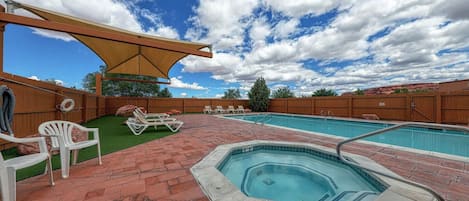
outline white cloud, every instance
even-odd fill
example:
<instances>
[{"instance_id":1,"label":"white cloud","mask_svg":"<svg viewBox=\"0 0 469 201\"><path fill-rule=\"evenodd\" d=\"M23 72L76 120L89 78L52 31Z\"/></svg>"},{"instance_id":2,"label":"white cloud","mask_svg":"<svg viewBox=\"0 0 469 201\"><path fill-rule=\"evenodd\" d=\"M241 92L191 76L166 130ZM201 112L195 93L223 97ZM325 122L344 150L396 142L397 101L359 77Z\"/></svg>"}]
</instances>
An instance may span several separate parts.
<instances>
[{"instance_id":1,"label":"white cloud","mask_svg":"<svg viewBox=\"0 0 469 201\"><path fill-rule=\"evenodd\" d=\"M32 5L38 7L69 15L94 22L111 26L139 33L143 33L165 37L172 38L179 38L179 35L175 28L166 25L161 21L160 16L151 11L134 7L135 3L124 2L111 0L90 1L82 0L69 1L65 0L50 0L46 1L26 0L18 0L18 2ZM45 30L33 29L35 34L56 39L67 41L73 41L76 40L67 34ZM138 15L152 22L153 24L145 29L142 24L138 19ZM23 10L16 10L15 13L21 15L32 16L32 14Z\"/></svg>"},{"instance_id":2,"label":"white cloud","mask_svg":"<svg viewBox=\"0 0 469 201\"><path fill-rule=\"evenodd\" d=\"M332 88L338 92L405 82L435 82L469 78L469 16L465 0L455 0L450 3L442 0L425 0L391 1L387 0L341 1L321 1L301 0L295 1L273 0L248 0L244 1L200 0L188 22L189 26L183 38L213 44L214 52L213 59L191 56L182 60L183 72L210 72L213 79L240 84L240 89L248 90L256 78L263 76L269 84L276 86L289 85L296 94L308 94L319 88ZM179 34L175 28L166 25L161 21L161 12L135 8L135 2L122 2L107 0L97 2L52 0L37 2L33 0L20 1L33 3L41 7L140 32L147 32L173 38L180 38ZM184 83L181 76L171 79L173 87L202 90L207 88L195 83ZM318 25L315 17L332 11L337 9L337 16L327 20ZM153 25L144 28L137 19L147 20ZM304 26L300 22L316 24ZM54 36L66 40L65 36ZM45 34L40 31L34 31L39 34Z\"/></svg>"},{"instance_id":3,"label":"white cloud","mask_svg":"<svg viewBox=\"0 0 469 201\"><path fill-rule=\"evenodd\" d=\"M33 76L28 77L28 79L36 80L39 81L40 79L36 76L33 75Z\"/></svg>"},{"instance_id":4,"label":"white cloud","mask_svg":"<svg viewBox=\"0 0 469 201\"><path fill-rule=\"evenodd\" d=\"M186 97L187 95L187 93L183 92L179 94L181 95L179 96Z\"/></svg>"},{"instance_id":5,"label":"white cloud","mask_svg":"<svg viewBox=\"0 0 469 201\"><path fill-rule=\"evenodd\" d=\"M271 34L271 30L270 25L265 21L268 20L264 17L261 17L253 22L252 26L249 33L250 38L252 41L254 49L257 46L263 46L265 43L266 37L270 35Z\"/></svg>"},{"instance_id":6,"label":"white cloud","mask_svg":"<svg viewBox=\"0 0 469 201\"><path fill-rule=\"evenodd\" d=\"M201 41L213 44L214 49L226 49L235 50L243 45L244 31L248 26L249 20L246 20L252 13L259 3L257 0L233 1L225 1L201 0L198 7L195 10L196 16L192 17L191 20L194 27L189 28L187 36L185 37L191 40ZM198 38L204 35L206 35L202 38Z\"/></svg>"},{"instance_id":7,"label":"white cloud","mask_svg":"<svg viewBox=\"0 0 469 201\"><path fill-rule=\"evenodd\" d=\"M273 9L273 10L281 12L288 16L298 17L311 14L316 15L323 13L332 9L337 6L337 1L326 1L304 0L287 1L283 0L265 0L265 4Z\"/></svg>"},{"instance_id":8,"label":"white cloud","mask_svg":"<svg viewBox=\"0 0 469 201\"><path fill-rule=\"evenodd\" d=\"M198 83L194 82L190 84L189 83L185 83L181 80L173 77L174 78L170 78L170 80L171 84L167 86L174 88L192 89L193 90L205 90L208 88L199 85Z\"/></svg>"},{"instance_id":9,"label":"white cloud","mask_svg":"<svg viewBox=\"0 0 469 201\"><path fill-rule=\"evenodd\" d=\"M215 94L216 99L217 98L220 98L224 96L224 94Z\"/></svg>"},{"instance_id":10,"label":"white cloud","mask_svg":"<svg viewBox=\"0 0 469 201\"><path fill-rule=\"evenodd\" d=\"M260 0L256 3L251 2L243 9L236 3L222 4L226 1L200 1L200 6L196 8L196 16L191 17L194 27L185 34L195 39L215 44L215 51L213 59L190 57L183 60L184 72L211 72L214 79L232 83L239 83L242 89L249 89L255 79L262 76L271 84L280 85L287 83L294 83L293 90L298 94L306 94L323 87L334 89L339 92L391 84L444 81L458 79L468 79L469 54L467 50L469 46L469 15L464 9L465 1L457 0L450 4L442 0L424 1L415 0L405 1L372 0L366 1L302 1ZM337 8L337 15L318 28L301 27L300 20L314 20L316 16L332 11ZM230 13L231 18L225 18Z\"/></svg>"},{"instance_id":11,"label":"white cloud","mask_svg":"<svg viewBox=\"0 0 469 201\"><path fill-rule=\"evenodd\" d=\"M283 20L277 23L277 24L274 29L275 32L277 37L284 38L288 37L293 33L296 31L297 27L300 23L299 19L293 18L294 19L287 20Z\"/></svg>"},{"instance_id":12,"label":"white cloud","mask_svg":"<svg viewBox=\"0 0 469 201\"><path fill-rule=\"evenodd\" d=\"M60 80L56 80L58 79L54 80L56 85L63 86L64 86L64 81Z\"/></svg>"}]
</instances>

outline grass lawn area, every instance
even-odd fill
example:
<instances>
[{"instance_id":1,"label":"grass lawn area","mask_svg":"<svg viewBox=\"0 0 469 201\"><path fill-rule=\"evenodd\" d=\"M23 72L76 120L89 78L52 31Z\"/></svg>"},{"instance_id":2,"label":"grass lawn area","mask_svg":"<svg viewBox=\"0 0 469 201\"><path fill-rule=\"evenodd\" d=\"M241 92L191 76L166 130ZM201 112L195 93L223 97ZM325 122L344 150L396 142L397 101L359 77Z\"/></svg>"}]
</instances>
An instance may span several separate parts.
<instances>
[{"instance_id":1,"label":"grass lawn area","mask_svg":"<svg viewBox=\"0 0 469 201\"><path fill-rule=\"evenodd\" d=\"M138 136L133 135L127 126L123 122L128 118L124 117L106 116L83 124L85 127L94 128L99 128L101 151L103 155L118 151L130 147L167 136L175 133L170 132L166 127L159 127L156 132L152 127L148 128L145 132ZM20 180L44 173L45 163L44 161L43 163L17 171L17 180ZM97 158L97 150L95 145L91 147L82 149L79 152L78 162L86 161L87 160ZM16 152L16 147L8 150L2 151L3 156L5 159L18 156ZM60 156L58 154L53 156L52 163L54 169L60 169ZM92 138L92 134L90 134L90 139Z\"/></svg>"}]
</instances>

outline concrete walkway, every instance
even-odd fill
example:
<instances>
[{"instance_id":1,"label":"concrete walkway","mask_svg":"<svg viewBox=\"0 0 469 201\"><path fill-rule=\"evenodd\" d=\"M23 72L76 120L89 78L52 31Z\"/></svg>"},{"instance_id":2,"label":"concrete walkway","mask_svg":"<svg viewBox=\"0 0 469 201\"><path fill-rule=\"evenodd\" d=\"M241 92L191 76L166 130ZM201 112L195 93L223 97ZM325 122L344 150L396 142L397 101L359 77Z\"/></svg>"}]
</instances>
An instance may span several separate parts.
<instances>
[{"instance_id":1,"label":"concrete walkway","mask_svg":"<svg viewBox=\"0 0 469 201\"><path fill-rule=\"evenodd\" d=\"M17 200L45 200L49 201L100 200L203 200L208 200L200 189L190 173L189 168L220 144L225 144L256 139L307 142L334 148L339 140L305 133L245 123L237 121L218 118L213 116L193 114L176 116L185 123L179 133L114 153L103 156L103 165L98 166L95 158L72 167L70 171L70 176L67 180L60 177L60 170L55 171L56 186L49 187L47 176L38 176L17 183ZM376 161L404 177L430 186L449 200L469 200L469 162L454 161L376 146L359 144L353 144L345 148L346 151L366 156Z\"/></svg>"}]
</instances>

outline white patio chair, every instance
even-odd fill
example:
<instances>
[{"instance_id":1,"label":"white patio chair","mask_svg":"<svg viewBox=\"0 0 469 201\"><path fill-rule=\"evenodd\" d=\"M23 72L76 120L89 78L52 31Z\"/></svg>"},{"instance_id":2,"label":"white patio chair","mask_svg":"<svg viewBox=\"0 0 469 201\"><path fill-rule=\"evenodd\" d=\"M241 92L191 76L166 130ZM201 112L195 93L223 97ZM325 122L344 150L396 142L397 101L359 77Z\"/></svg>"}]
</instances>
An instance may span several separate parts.
<instances>
[{"instance_id":1,"label":"white patio chair","mask_svg":"<svg viewBox=\"0 0 469 201\"><path fill-rule=\"evenodd\" d=\"M211 107L212 106L206 105L203 110L204 115L205 114L209 114L213 113L213 111Z\"/></svg>"},{"instance_id":2,"label":"white patio chair","mask_svg":"<svg viewBox=\"0 0 469 201\"><path fill-rule=\"evenodd\" d=\"M160 119L164 118L168 118L171 116L165 113L146 113L144 112L139 108L138 107L134 110L139 114L145 118L149 119L152 118L156 118Z\"/></svg>"},{"instance_id":3,"label":"white patio chair","mask_svg":"<svg viewBox=\"0 0 469 201\"><path fill-rule=\"evenodd\" d=\"M228 106L228 108L226 110L227 113L235 113L236 110L235 110L234 106L230 106L232 105Z\"/></svg>"},{"instance_id":4,"label":"white patio chair","mask_svg":"<svg viewBox=\"0 0 469 201\"><path fill-rule=\"evenodd\" d=\"M218 113L225 113L226 112L225 108L224 110L222 106L216 106L215 112Z\"/></svg>"},{"instance_id":5,"label":"white patio chair","mask_svg":"<svg viewBox=\"0 0 469 201\"><path fill-rule=\"evenodd\" d=\"M0 134L0 139L15 143L30 143L37 142L39 145L40 152L38 153L22 156L17 157L5 160L0 153L0 175L2 195L2 201L16 201L16 172L17 170L32 166L47 160L44 175L49 169L50 179L50 185L55 185L53 180L51 160L50 154L48 152L46 143L45 138L41 137L27 138L17 138L2 134Z\"/></svg>"},{"instance_id":6,"label":"white patio chair","mask_svg":"<svg viewBox=\"0 0 469 201\"><path fill-rule=\"evenodd\" d=\"M242 105L238 105L238 109L237 107L236 112L241 113L245 113L245 110L243 106Z\"/></svg>"},{"instance_id":7,"label":"white patio chair","mask_svg":"<svg viewBox=\"0 0 469 201\"><path fill-rule=\"evenodd\" d=\"M73 151L73 164L75 164L77 160L78 154L77 150L84 148L96 145L98 153L98 164L101 165L102 164L101 155L99 133L99 128L87 128L75 123L66 121L49 121L43 123L39 126L38 130L41 136L50 137L52 144L52 150L60 150L62 178L68 178L69 174L70 164L70 151ZM77 128L82 131L91 132L93 133L93 139L84 141L73 142L72 137L72 132L73 128Z\"/></svg>"},{"instance_id":8,"label":"white patio chair","mask_svg":"<svg viewBox=\"0 0 469 201\"><path fill-rule=\"evenodd\" d=\"M143 133L149 126L153 126L156 131L158 126L166 126L172 132L176 132L182 127L183 123L182 121L171 120L167 121L149 121L146 119L141 117L141 116L134 114L136 116L133 118L129 118L126 122L127 125L134 135L139 135Z\"/></svg>"}]
</instances>

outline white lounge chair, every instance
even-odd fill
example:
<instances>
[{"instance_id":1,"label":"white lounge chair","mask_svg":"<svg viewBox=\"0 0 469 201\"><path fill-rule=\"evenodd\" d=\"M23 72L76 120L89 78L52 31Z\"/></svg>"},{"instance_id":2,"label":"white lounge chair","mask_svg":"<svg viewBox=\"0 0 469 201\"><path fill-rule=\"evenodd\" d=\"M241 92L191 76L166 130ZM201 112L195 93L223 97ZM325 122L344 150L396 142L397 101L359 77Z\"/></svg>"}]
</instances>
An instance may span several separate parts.
<instances>
[{"instance_id":1,"label":"white lounge chair","mask_svg":"<svg viewBox=\"0 0 469 201\"><path fill-rule=\"evenodd\" d=\"M151 122L156 121L174 121L177 119L173 118L169 118L169 115L168 115L164 113L153 113L149 114L143 113L144 112L139 109L137 109L133 112L134 116L138 116Z\"/></svg>"},{"instance_id":2,"label":"white lounge chair","mask_svg":"<svg viewBox=\"0 0 469 201\"><path fill-rule=\"evenodd\" d=\"M144 112L139 108L138 107L134 110L139 114L145 118L149 119L154 118L162 119L164 118L168 118L171 116L165 113L146 113Z\"/></svg>"},{"instance_id":3,"label":"white lounge chair","mask_svg":"<svg viewBox=\"0 0 469 201\"><path fill-rule=\"evenodd\" d=\"M49 169L50 179L50 185L55 186L52 173L51 157L47 149L45 138L41 137L27 138L17 138L2 134L0 134L0 139L1 139L15 143L31 143L36 142L39 144L40 152L38 153L22 156L4 160L2 155L0 153L0 175L2 195L2 201L16 201L16 172L17 170L32 166L47 160L45 172L46 174Z\"/></svg>"},{"instance_id":4,"label":"white lounge chair","mask_svg":"<svg viewBox=\"0 0 469 201\"><path fill-rule=\"evenodd\" d=\"M215 112L218 113L225 113L226 112L225 108L224 110L222 106L216 106Z\"/></svg>"},{"instance_id":5,"label":"white lounge chair","mask_svg":"<svg viewBox=\"0 0 469 201\"><path fill-rule=\"evenodd\" d=\"M235 110L234 106L230 106L232 105L228 106L228 108L226 110L227 113L235 113L236 110Z\"/></svg>"},{"instance_id":6,"label":"white lounge chair","mask_svg":"<svg viewBox=\"0 0 469 201\"><path fill-rule=\"evenodd\" d=\"M212 106L206 105L203 110L204 115L205 114L209 114L213 113L213 111L211 107Z\"/></svg>"},{"instance_id":7,"label":"white lounge chair","mask_svg":"<svg viewBox=\"0 0 469 201\"><path fill-rule=\"evenodd\" d=\"M180 129L184 122L180 121L172 120L148 121L147 119L143 118L139 115L135 114L135 111L134 113L135 118L129 118L126 122L127 125L134 135L139 135L143 133L149 126L153 126L157 131L157 126L166 126L172 132L176 132Z\"/></svg>"},{"instance_id":8,"label":"white lounge chair","mask_svg":"<svg viewBox=\"0 0 469 201\"><path fill-rule=\"evenodd\" d=\"M69 174L70 164L70 151L73 151L73 164L75 164L77 160L78 154L78 150L84 148L96 145L98 153L98 164L101 165L102 164L101 155L100 145L99 132L98 128L87 128L75 123L66 121L50 121L42 123L39 127L38 130L41 136L49 137L51 138L52 146L51 150L60 150L61 164L62 178L68 178ZM82 131L89 132L93 132L93 139L84 141L73 142L72 137L72 131L74 127Z\"/></svg>"},{"instance_id":9,"label":"white lounge chair","mask_svg":"<svg viewBox=\"0 0 469 201\"><path fill-rule=\"evenodd\" d=\"M238 109L237 107L236 112L241 113L245 113L245 110L243 106L242 105L238 105Z\"/></svg>"}]
</instances>

